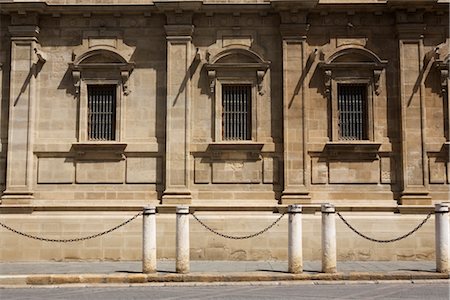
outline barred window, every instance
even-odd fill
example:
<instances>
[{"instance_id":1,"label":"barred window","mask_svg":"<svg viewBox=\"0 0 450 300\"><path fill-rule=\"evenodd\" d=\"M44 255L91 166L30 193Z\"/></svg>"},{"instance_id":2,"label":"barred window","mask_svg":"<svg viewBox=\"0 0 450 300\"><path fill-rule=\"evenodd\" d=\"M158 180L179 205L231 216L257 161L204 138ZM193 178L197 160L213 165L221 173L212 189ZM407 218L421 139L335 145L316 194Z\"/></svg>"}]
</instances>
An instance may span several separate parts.
<instances>
[{"instance_id":1,"label":"barred window","mask_svg":"<svg viewBox=\"0 0 450 300\"><path fill-rule=\"evenodd\" d=\"M242 84L238 85L222 85L222 136L223 140L251 140L251 125L252 121L251 110L251 85L245 85Z\"/></svg>"},{"instance_id":2,"label":"barred window","mask_svg":"<svg viewBox=\"0 0 450 300\"><path fill-rule=\"evenodd\" d=\"M367 100L367 86L364 84L338 84L338 99L339 121L338 127L339 129L339 138L343 140L368 140L368 123Z\"/></svg>"},{"instance_id":3,"label":"barred window","mask_svg":"<svg viewBox=\"0 0 450 300\"><path fill-rule=\"evenodd\" d=\"M88 95L88 139L95 141L108 141L115 140L116 136L115 127L116 129L116 85L87 85Z\"/></svg>"}]
</instances>

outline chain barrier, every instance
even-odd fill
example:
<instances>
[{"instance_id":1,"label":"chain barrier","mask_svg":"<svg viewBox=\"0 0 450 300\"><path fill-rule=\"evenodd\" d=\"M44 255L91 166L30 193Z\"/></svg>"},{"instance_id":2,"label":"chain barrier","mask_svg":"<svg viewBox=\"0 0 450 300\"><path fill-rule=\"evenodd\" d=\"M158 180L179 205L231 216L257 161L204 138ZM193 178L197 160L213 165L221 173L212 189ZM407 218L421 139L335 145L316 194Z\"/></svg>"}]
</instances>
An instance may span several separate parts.
<instances>
[{"instance_id":1,"label":"chain barrier","mask_svg":"<svg viewBox=\"0 0 450 300\"><path fill-rule=\"evenodd\" d=\"M282 213L280 217L278 218L271 224L267 227L260 231L246 236L233 236L221 233L213 229L206 224L202 221L194 214L192 214L195 220L196 220L205 228L209 231L215 234L225 238L237 240L249 239L260 235L266 232L278 223L283 217L286 213Z\"/></svg>"},{"instance_id":2,"label":"chain barrier","mask_svg":"<svg viewBox=\"0 0 450 300\"><path fill-rule=\"evenodd\" d=\"M140 212L138 214L118 225L105 231L92 235L84 237L79 238L67 239L52 239L35 236L25 233L21 232L6 225L1 222L0 221L0 226L4 227L4 228L22 236L41 241L50 242L54 242L65 243L82 241L91 239L99 237L107 234L112 232L129 223L144 213Z\"/></svg>"},{"instance_id":3,"label":"chain barrier","mask_svg":"<svg viewBox=\"0 0 450 300\"><path fill-rule=\"evenodd\" d=\"M381 243L386 243L395 242L403 239L411 235L420 229L429 219L433 213L432 212L427 215L424 220L413 229L409 232L399 237L385 240L372 238L365 235L357 230L351 225L350 225L348 221L344 219L342 215L338 212L337 213L337 214L342 221L354 232L361 237L370 241Z\"/></svg>"}]
</instances>

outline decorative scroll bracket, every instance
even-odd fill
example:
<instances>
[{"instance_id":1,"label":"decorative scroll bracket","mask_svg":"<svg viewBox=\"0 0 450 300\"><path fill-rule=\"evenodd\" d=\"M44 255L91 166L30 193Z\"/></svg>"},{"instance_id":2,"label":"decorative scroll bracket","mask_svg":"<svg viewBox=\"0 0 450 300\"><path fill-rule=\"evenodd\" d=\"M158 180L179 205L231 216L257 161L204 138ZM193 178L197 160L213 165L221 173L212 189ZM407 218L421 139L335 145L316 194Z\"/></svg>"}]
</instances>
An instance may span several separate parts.
<instances>
[{"instance_id":1,"label":"decorative scroll bracket","mask_svg":"<svg viewBox=\"0 0 450 300\"><path fill-rule=\"evenodd\" d=\"M81 74L80 70L74 70L73 68L72 73L72 74L75 90L76 95L78 95L80 91L81 79Z\"/></svg>"},{"instance_id":2,"label":"decorative scroll bracket","mask_svg":"<svg viewBox=\"0 0 450 300\"><path fill-rule=\"evenodd\" d=\"M128 70L121 70L121 77L122 81L123 93L126 97L127 96L129 95L131 91L129 89L128 84L128 80L130 75L130 71Z\"/></svg>"},{"instance_id":3,"label":"decorative scroll bracket","mask_svg":"<svg viewBox=\"0 0 450 300\"><path fill-rule=\"evenodd\" d=\"M265 70L258 70L257 73L257 79L258 91L260 95L264 95L265 93L265 91L263 89L263 82L264 76L266 72Z\"/></svg>"},{"instance_id":4,"label":"decorative scroll bracket","mask_svg":"<svg viewBox=\"0 0 450 300\"><path fill-rule=\"evenodd\" d=\"M209 84L211 94L213 94L215 90L216 80L216 71L214 70L208 70L208 77L210 82L210 86Z\"/></svg>"},{"instance_id":5,"label":"decorative scroll bracket","mask_svg":"<svg viewBox=\"0 0 450 300\"><path fill-rule=\"evenodd\" d=\"M374 90L376 95L378 96L380 93L380 89L379 91L380 85L380 78L383 70L381 69L375 69L373 70L374 78Z\"/></svg>"}]
</instances>

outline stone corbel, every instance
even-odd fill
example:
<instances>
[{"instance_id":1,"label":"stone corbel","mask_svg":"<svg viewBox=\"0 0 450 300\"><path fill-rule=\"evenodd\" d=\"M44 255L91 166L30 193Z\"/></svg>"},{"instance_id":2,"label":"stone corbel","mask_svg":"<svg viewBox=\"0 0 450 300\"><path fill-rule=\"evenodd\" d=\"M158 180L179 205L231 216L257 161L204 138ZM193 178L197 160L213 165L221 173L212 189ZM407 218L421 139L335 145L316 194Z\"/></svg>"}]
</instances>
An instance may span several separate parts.
<instances>
[{"instance_id":1,"label":"stone corbel","mask_svg":"<svg viewBox=\"0 0 450 300\"><path fill-rule=\"evenodd\" d=\"M332 71L330 70L325 70L325 77L324 79L326 97L327 96L329 100L330 99L331 93Z\"/></svg>"},{"instance_id":2,"label":"stone corbel","mask_svg":"<svg viewBox=\"0 0 450 300\"><path fill-rule=\"evenodd\" d=\"M447 93L448 91L448 86L449 70L445 68L444 68L440 70L441 94L443 95Z\"/></svg>"},{"instance_id":3,"label":"stone corbel","mask_svg":"<svg viewBox=\"0 0 450 300\"><path fill-rule=\"evenodd\" d=\"M260 95L264 95L265 93L265 91L263 89L263 82L264 76L266 72L263 70L257 70L257 79L258 91Z\"/></svg>"},{"instance_id":4,"label":"stone corbel","mask_svg":"<svg viewBox=\"0 0 450 300\"><path fill-rule=\"evenodd\" d=\"M214 70L208 70L208 77L210 82L210 86L209 84L211 94L213 94L215 90L216 78L216 71Z\"/></svg>"},{"instance_id":5,"label":"stone corbel","mask_svg":"<svg viewBox=\"0 0 450 300\"><path fill-rule=\"evenodd\" d=\"M75 93L78 95L80 91L81 78L81 74L80 70L77 70L73 69L72 72L73 81L75 89Z\"/></svg>"},{"instance_id":6,"label":"stone corbel","mask_svg":"<svg viewBox=\"0 0 450 300\"><path fill-rule=\"evenodd\" d=\"M128 81L130 73L130 71L128 70L121 70L121 77L122 81L123 93L125 96L129 95L131 91L129 89L128 85Z\"/></svg>"},{"instance_id":7,"label":"stone corbel","mask_svg":"<svg viewBox=\"0 0 450 300\"><path fill-rule=\"evenodd\" d=\"M380 78L382 73L382 69L375 69L373 70L374 78L374 86L375 94L378 95L380 94L379 87L380 89Z\"/></svg>"}]
</instances>

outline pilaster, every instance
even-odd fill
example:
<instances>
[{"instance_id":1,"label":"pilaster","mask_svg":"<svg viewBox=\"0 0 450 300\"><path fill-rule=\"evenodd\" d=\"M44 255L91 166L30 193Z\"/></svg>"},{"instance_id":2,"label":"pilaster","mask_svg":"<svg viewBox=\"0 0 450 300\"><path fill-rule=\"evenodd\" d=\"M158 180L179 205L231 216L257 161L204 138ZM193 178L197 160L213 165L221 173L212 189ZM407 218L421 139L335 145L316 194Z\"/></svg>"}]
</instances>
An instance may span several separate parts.
<instances>
[{"instance_id":1,"label":"pilaster","mask_svg":"<svg viewBox=\"0 0 450 300\"><path fill-rule=\"evenodd\" d=\"M192 36L194 28L192 24L180 24L170 21L176 19L169 14L167 19L169 24L165 26L167 42L167 106L166 129L166 185L162 200L163 204L189 204L191 201L191 194L189 188L189 152L190 130L189 121L191 96L190 95L190 68L192 61Z\"/></svg>"},{"instance_id":2,"label":"pilaster","mask_svg":"<svg viewBox=\"0 0 450 300\"><path fill-rule=\"evenodd\" d=\"M428 191L428 171L426 166L425 137L425 119L424 90L423 81L419 79L423 76L424 69L423 62L424 55L423 44L423 36L425 29L420 12L411 13L405 12L397 12L397 30L399 46L399 77L401 112L402 156L403 186L403 191L400 200L401 204L410 205L431 204L431 198ZM405 20L412 20L415 22L408 22Z\"/></svg>"},{"instance_id":3,"label":"pilaster","mask_svg":"<svg viewBox=\"0 0 450 300\"><path fill-rule=\"evenodd\" d=\"M9 27L9 32L11 36L11 52L10 91L9 112L6 189L2 197L2 204L28 204L33 198L34 173L34 156L33 152L36 97L36 77L43 62L37 55L39 44L38 39L39 31L39 27L35 25L29 25L26 21L24 25L13 25Z\"/></svg>"},{"instance_id":4,"label":"pilaster","mask_svg":"<svg viewBox=\"0 0 450 300\"><path fill-rule=\"evenodd\" d=\"M302 78L304 78L306 34L309 26L305 23L287 23L281 24L280 29L282 38L283 64L283 110L284 116L283 120L284 136L284 190L281 199L282 204L288 204L309 203L311 199L306 184L306 140L307 132L305 117L305 97L304 84ZM289 18L290 13L282 12L282 19L302 20L306 18L303 14L296 18Z\"/></svg>"}]
</instances>

